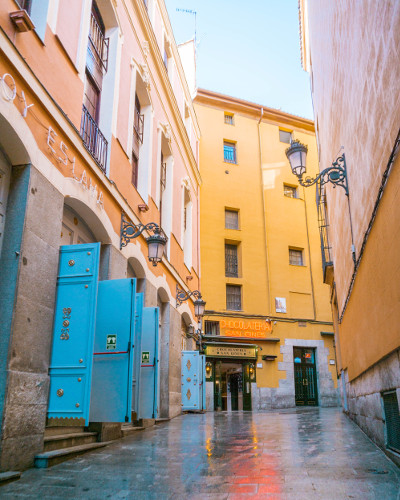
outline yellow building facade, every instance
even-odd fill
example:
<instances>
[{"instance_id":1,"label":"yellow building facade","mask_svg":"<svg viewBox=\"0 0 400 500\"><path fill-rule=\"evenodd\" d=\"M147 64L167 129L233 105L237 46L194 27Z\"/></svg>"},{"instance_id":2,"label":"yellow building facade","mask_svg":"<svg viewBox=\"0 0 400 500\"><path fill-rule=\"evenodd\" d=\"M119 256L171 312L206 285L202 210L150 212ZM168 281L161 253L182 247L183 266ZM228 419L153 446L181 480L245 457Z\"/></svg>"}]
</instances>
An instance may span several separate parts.
<instances>
[{"instance_id":1,"label":"yellow building facade","mask_svg":"<svg viewBox=\"0 0 400 500\"><path fill-rule=\"evenodd\" d=\"M310 176L318 171L317 152L313 122L252 103L200 89L195 100L195 108L202 134L200 144L200 167L203 183L201 192L200 223L202 294L207 303L204 319L204 349L206 356L206 374L207 410L257 410L305 405L333 406L337 404L337 380L329 289L323 282L317 208L314 193L305 190L294 181L285 153L291 139L296 139L307 145Z\"/></svg>"}]
</instances>

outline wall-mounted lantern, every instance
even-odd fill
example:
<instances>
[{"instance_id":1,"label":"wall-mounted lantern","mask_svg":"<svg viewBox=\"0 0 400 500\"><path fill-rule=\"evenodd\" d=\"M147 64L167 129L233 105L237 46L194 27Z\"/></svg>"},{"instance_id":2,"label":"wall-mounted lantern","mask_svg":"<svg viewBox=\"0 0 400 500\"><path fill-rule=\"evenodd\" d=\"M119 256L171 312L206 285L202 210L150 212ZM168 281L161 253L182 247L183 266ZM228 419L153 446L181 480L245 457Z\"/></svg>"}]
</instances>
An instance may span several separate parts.
<instances>
[{"instance_id":1,"label":"wall-mounted lantern","mask_svg":"<svg viewBox=\"0 0 400 500\"><path fill-rule=\"evenodd\" d=\"M127 245L130 241L136 238L144 232L145 230L153 234L145 238L148 246L148 259L155 266L161 261L168 238L158 224L151 222L145 225L141 223L135 224L126 220L124 213L121 213L121 220L120 243L120 249Z\"/></svg>"}]
</instances>

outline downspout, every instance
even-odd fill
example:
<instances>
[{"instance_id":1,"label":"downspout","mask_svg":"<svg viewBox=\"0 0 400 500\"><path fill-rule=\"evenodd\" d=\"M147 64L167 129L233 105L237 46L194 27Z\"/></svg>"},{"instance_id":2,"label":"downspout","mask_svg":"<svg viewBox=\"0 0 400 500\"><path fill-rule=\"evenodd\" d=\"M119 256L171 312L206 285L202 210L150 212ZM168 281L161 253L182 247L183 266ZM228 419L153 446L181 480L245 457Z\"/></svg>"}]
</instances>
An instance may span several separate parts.
<instances>
[{"instance_id":1,"label":"downspout","mask_svg":"<svg viewBox=\"0 0 400 500\"><path fill-rule=\"evenodd\" d=\"M313 319L316 320L316 314L315 293L313 279L312 266L311 253L310 246L309 229L307 211L307 206L306 201L305 190L303 186L303 192L304 206L305 214L306 232L307 236L308 254L309 260L310 278L312 294L313 308L313 315L314 315Z\"/></svg>"},{"instance_id":2,"label":"downspout","mask_svg":"<svg viewBox=\"0 0 400 500\"><path fill-rule=\"evenodd\" d=\"M263 107L261 107L260 112L260 117L258 121L258 128L259 150L260 172L260 182L262 194L262 210L264 225L263 223L264 231L264 236L266 248L266 267L267 277L268 299L268 315L271 315L272 310L271 305L270 275L269 266L269 250L267 233L267 229L265 197L264 189L262 164L262 151L261 132L260 128L263 117L264 111Z\"/></svg>"}]
</instances>

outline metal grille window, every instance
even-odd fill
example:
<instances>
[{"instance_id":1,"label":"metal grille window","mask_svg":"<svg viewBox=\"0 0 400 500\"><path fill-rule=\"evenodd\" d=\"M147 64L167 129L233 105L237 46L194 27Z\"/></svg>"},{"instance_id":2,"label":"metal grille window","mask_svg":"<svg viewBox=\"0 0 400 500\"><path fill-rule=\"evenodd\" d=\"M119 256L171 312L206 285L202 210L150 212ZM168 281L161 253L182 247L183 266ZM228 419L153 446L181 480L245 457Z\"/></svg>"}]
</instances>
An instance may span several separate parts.
<instances>
[{"instance_id":1,"label":"metal grille window","mask_svg":"<svg viewBox=\"0 0 400 500\"><path fill-rule=\"evenodd\" d=\"M234 125L234 115L229 113L225 113L224 116L224 121L225 123L230 125Z\"/></svg>"},{"instance_id":2,"label":"metal grille window","mask_svg":"<svg viewBox=\"0 0 400 500\"><path fill-rule=\"evenodd\" d=\"M302 266L304 265L303 260L303 251L298 249L293 249L289 248L289 263L292 265Z\"/></svg>"},{"instance_id":3,"label":"metal grille window","mask_svg":"<svg viewBox=\"0 0 400 500\"><path fill-rule=\"evenodd\" d=\"M220 323L217 321L210 321L206 320L205 323L205 335L211 335L215 336L220 335Z\"/></svg>"},{"instance_id":4,"label":"metal grille window","mask_svg":"<svg viewBox=\"0 0 400 500\"><path fill-rule=\"evenodd\" d=\"M400 414L398 401L396 392L392 391L384 394L382 396L384 408L386 425L387 447L397 452L400 452Z\"/></svg>"},{"instance_id":5,"label":"metal grille window","mask_svg":"<svg viewBox=\"0 0 400 500\"><path fill-rule=\"evenodd\" d=\"M109 44L109 38L105 38L105 28L98 8L93 1L91 18L90 22L89 41L88 50L90 55L98 66L103 68L105 72L107 72L108 66Z\"/></svg>"},{"instance_id":6,"label":"metal grille window","mask_svg":"<svg viewBox=\"0 0 400 500\"><path fill-rule=\"evenodd\" d=\"M238 230L239 228L239 219L238 217L239 213L238 211L230 210L225 210L225 228L227 229L231 229Z\"/></svg>"},{"instance_id":7,"label":"metal grille window","mask_svg":"<svg viewBox=\"0 0 400 500\"><path fill-rule=\"evenodd\" d=\"M279 138L280 142L286 143L289 144L291 143L292 135L292 133L288 131L280 130L279 131Z\"/></svg>"},{"instance_id":8,"label":"metal grille window","mask_svg":"<svg viewBox=\"0 0 400 500\"><path fill-rule=\"evenodd\" d=\"M284 196L291 198L298 198L297 188L293 186L285 185L284 186Z\"/></svg>"},{"instance_id":9,"label":"metal grille window","mask_svg":"<svg viewBox=\"0 0 400 500\"><path fill-rule=\"evenodd\" d=\"M241 310L242 308L241 293L241 286L235 285L226 285L226 302L227 310Z\"/></svg>"},{"instance_id":10,"label":"metal grille window","mask_svg":"<svg viewBox=\"0 0 400 500\"><path fill-rule=\"evenodd\" d=\"M225 277L238 277L238 249L237 245L225 244Z\"/></svg>"},{"instance_id":11,"label":"metal grille window","mask_svg":"<svg viewBox=\"0 0 400 500\"><path fill-rule=\"evenodd\" d=\"M233 163L236 164L237 162L236 148L236 144L231 142L224 141L224 161L229 163Z\"/></svg>"}]
</instances>

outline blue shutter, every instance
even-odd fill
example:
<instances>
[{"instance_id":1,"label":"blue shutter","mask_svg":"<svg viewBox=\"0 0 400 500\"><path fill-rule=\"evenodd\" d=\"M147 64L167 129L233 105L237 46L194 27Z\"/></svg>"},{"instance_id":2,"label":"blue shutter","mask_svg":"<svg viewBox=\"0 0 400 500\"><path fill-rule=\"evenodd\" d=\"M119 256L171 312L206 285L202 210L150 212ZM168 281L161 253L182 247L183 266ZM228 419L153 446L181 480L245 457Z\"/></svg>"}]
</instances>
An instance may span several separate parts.
<instances>
[{"instance_id":1,"label":"blue shutter","mask_svg":"<svg viewBox=\"0 0 400 500\"><path fill-rule=\"evenodd\" d=\"M142 331L141 352L140 392L139 418L157 418L158 414L157 402L158 400L158 336L159 308L147 307L143 309Z\"/></svg>"}]
</instances>

